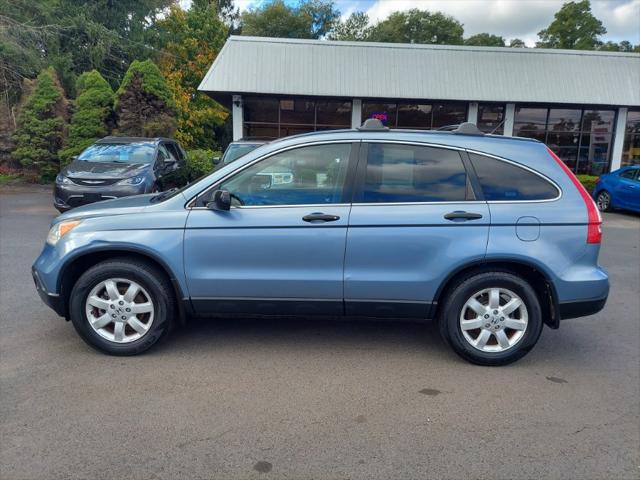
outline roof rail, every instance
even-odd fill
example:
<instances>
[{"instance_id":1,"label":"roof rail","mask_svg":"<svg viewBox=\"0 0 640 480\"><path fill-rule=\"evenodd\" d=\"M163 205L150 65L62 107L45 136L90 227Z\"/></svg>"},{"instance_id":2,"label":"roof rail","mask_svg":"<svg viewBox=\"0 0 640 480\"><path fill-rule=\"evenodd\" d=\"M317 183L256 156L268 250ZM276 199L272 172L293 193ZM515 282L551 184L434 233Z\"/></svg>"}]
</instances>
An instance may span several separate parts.
<instances>
[{"instance_id":1,"label":"roof rail","mask_svg":"<svg viewBox=\"0 0 640 480\"><path fill-rule=\"evenodd\" d=\"M455 134L476 135L484 135L484 133L477 128L476 124L469 122L463 122L454 130L451 132Z\"/></svg>"},{"instance_id":2,"label":"roof rail","mask_svg":"<svg viewBox=\"0 0 640 480\"><path fill-rule=\"evenodd\" d=\"M474 123L468 122L464 122L460 124L448 125L437 128L438 131L449 131L453 133L471 135L484 135L484 133L478 129Z\"/></svg>"},{"instance_id":3,"label":"roof rail","mask_svg":"<svg viewBox=\"0 0 640 480\"><path fill-rule=\"evenodd\" d=\"M389 128L383 125L383 123L378 119L372 118L368 118L362 125L362 126L357 128L357 130L362 131L389 131Z\"/></svg>"}]
</instances>

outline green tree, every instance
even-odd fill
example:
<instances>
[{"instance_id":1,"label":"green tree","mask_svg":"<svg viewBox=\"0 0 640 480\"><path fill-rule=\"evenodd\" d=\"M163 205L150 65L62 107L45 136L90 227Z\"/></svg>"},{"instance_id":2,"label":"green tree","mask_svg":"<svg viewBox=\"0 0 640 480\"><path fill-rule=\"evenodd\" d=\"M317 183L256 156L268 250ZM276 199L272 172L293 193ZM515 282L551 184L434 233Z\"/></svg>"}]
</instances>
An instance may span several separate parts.
<instances>
[{"instance_id":1,"label":"green tree","mask_svg":"<svg viewBox=\"0 0 640 480\"><path fill-rule=\"evenodd\" d=\"M406 12L394 12L386 19L378 23L372 28L368 39L372 41L402 43L439 44L459 45L463 43L463 25L452 17L439 12L433 13L416 9L412 9Z\"/></svg>"},{"instance_id":2,"label":"green tree","mask_svg":"<svg viewBox=\"0 0 640 480\"><path fill-rule=\"evenodd\" d=\"M74 103L74 111L69 128L65 146L59 153L60 158L63 165L69 162L73 156L77 155L88 146L97 140L109 134L113 124L113 112L114 92L110 85L96 69L81 75L76 82L77 97Z\"/></svg>"},{"instance_id":3,"label":"green tree","mask_svg":"<svg viewBox=\"0 0 640 480\"><path fill-rule=\"evenodd\" d=\"M115 109L118 121L118 133L124 135L149 137L162 136L172 136L175 130L174 100L171 91L156 64L150 60L140 61L134 60L128 69L116 94Z\"/></svg>"},{"instance_id":4,"label":"green tree","mask_svg":"<svg viewBox=\"0 0 640 480\"><path fill-rule=\"evenodd\" d=\"M604 43L599 45L597 49L603 51L626 52L640 52L640 45L633 46L630 42L625 40L618 43L611 41Z\"/></svg>"},{"instance_id":5,"label":"green tree","mask_svg":"<svg viewBox=\"0 0 640 480\"><path fill-rule=\"evenodd\" d=\"M268 37L303 38L315 39L322 38L332 30L339 18L339 11L335 9L333 1L329 0L304 0L296 7L292 7L286 4L284 0L274 0L244 12L241 16L241 35Z\"/></svg>"},{"instance_id":6,"label":"green tree","mask_svg":"<svg viewBox=\"0 0 640 480\"><path fill-rule=\"evenodd\" d=\"M589 0L566 2L555 15L552 23L545 29L541 30L538 34L540 41L536 43L536 47L547 48L589 50L595 49L600 43L599 37L607 32L602 22L592 15Z\"/></svg>"},{"instance_id":7,"label":"green tree","mask_svg":"<svg viewBox=\"0 0 640 480\"><path fill-rule=\"evenodd\" d=\"M4 71L27 72L29 79L36 75L29 73L49 65L54 67L67 93L72 94L77 76L83 72L96 68L114 86L118 84L127 66L133 59L146 58L155 54L150 44L156 34L154 26L174 0L88 0L80 2L76 0L0 0L0 64L5 64ZM14 81L11 88L20 90Z\"/></svg>"},{"instance_id":8,"label":"green tree","mask_svg":"<svg viewBox=\"0 0 640 480\"><path fill-rule=\"evenodd\" d=\"M333 30L328 36L330 40L349 41L367 41L370 35L371 27L369 24L369 18L367 14L363 12L354 12L346 19L338 23Z\"/></svg>"},{"instance_id":9,"label":"green tree","mask_svg":"<svg viewBox=\"0 0 640 480\"><path fill-rule=\"evenodd\" d=\"M12 155L23 166L34 170L46 179L52 179L59 170L59 163L57 154L63 143L64 127L67 105L64 94L54 69L50 67L45 69L38 75L33 92L27 100L17 120L17 128L14 134L14 139L16 147Z\"/></svg>"},{"instance_id":10,"label":"green tree","mask_svg":"<svg viewBox=\"0 0 640 480\"><path fill-rule=\"evenodd\" d=\"M488 46L505 47L505 39L501 36L499 36L487 33L481 33L471 36L464 40L464 45L479 46Z\"/></svg>"},{"instance_id":11,"label":"green tree","mask_svg":"<svg viewBox=\"0 0 640 480\"><path fill-rule=\"evenodd\" d=\"M177 6L172 8L169 15L158 24L163 42L159 66L175 99L177 126L176 137L186 148L212 149L216 146L215 129L221 125L228 115L227 111L207 95L197 90L199 84L218 54L226 39L228 28L219 18L216 4L199 0L193 2L190 9L186 12Z\"/></svg>"},{"instance_id":12,"label":"green tree","mask_svg":"<svg viewBox=\"0 0 640 480\"><path fill-rule=\"evenodd\" d=\"M509 47L512 48L527 48L526 45L526 44L523 40L518 38L513 38L515 39L510 40Z\"/></svg>"}]
</instances>

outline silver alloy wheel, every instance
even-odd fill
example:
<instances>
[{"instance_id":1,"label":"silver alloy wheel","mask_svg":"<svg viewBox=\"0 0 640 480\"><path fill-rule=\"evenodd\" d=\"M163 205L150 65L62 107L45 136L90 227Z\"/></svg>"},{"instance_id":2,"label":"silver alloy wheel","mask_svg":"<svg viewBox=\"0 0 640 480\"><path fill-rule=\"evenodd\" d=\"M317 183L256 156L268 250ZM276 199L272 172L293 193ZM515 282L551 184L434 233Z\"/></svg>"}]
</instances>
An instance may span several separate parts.
<instances>
[{"instance_id":1,"label":"silver alloy wheel","mask_svg":"<svg viewBox=\"0 0 640 480\"><path fill-rule=\"evenodd\" d=\"M605 191L601 191L598 195L597 197L597 201L596 201L598 209L601 211L606 211L609 207L611 199L609 193Z\"/></svg>"},{"instance_id":2,"label":"silver alloy wheel","mask_svg":"<svg viewBox=\"0 0 640 480\"><path fill-rule=\"evenodd\" d=\"M463 306L459 319L460 326L464 337L469 344L481 351L491 353L502 352L513 348L523 337L528 324L528 314L524 301L512 291L502 288L495 287L482 290L471 296Z\"/></svg>"},{"instance_id":3,"label":"silver alloy wheel","mask_svg":"<svg viewBox=\"0 0 640 480\"><path fill-rule=\"evenodd\" d=\"M148 292L139 284L131 280L120 278L111 278L97 284L88 295L85 304L85 311L87 320L94 331L107 340L116 343L129 343L139 339L149 331L154 318L154 305Z\"/></svg>"}]
</instances>

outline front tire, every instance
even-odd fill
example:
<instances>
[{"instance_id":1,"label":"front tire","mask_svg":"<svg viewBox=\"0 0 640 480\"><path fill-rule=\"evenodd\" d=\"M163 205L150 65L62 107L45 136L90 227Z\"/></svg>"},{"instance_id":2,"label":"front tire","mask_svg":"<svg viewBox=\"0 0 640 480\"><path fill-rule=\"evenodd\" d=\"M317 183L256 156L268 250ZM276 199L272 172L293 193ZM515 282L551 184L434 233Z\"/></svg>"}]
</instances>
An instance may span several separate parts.
<instances>
[{"instance_id":1,"label":"front tire","mask_svg":"<svg viewBox=\"0 0 640 480\"><path fill-rule=\"evenodd\" d=\"M115 259L99 263L82 274L76 283L71 293L69 307L71 320L76 330L83 340L95 349L108 354L124 356L140 354L150 348L167 333L175 308L175 303L172 288L164 272L143 261L124 259Z\"/></svg>"},{"instance_id":2,"label":"front tire","mask_svg":"<svg viewBox=\"0 0 640 480\"><path fill-rule=\"evenodd\" d=\"M511 273L497 271L476 274L460 279L446 297L439 321L440 334L459 356L478 365L493 366L506 365L523 357L534 347L541 333L543 325L540 304L536 293L529 283L520 277Z\"/></svg>"}]
</instances>

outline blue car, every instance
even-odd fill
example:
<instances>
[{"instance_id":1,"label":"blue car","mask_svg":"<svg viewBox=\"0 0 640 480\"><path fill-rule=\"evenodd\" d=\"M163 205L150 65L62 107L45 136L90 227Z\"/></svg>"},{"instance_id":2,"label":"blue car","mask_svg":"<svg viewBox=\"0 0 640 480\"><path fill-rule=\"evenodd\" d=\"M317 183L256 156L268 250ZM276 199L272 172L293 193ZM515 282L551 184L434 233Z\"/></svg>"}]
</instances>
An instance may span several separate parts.
<instances>
[{"instance_id":1,"label":"blue car","mask_svg":"<svg viewBox=\"0 0 640 480\"><path fill-rule=\"evenodd\" d=\"M519 359L535 346L544 325L556 330L564 319L594 314L604 307L609 291L608 275L598 264L602 222L594 201L564 164L545 145L534 140L483 135L470 123L450 132L389 130L373 119L358 129L300 135L268 143L181 190L103 201L72 210L54 219L43 250L33 266L33 277L41 299L73 324L81 338L97 350L116 355L133 355L147 350L167 333L171 324L189 316L254 315L337 316L436 319L441 335L461 357L480 365L502 365Z\"/></svg>"},{"instance_id":2,"label":"blue car","mask_svg":"<svg viewBox=\"0 0 640 480\"><path fill-rule=\"evenodd\" d=\"M640 213L640 165L635 165L622 168L612 172L600 176L593 191L593 196L600 211L609 211L615 209L621 209L628 210Z\"/></svg>"}]
</instances>

